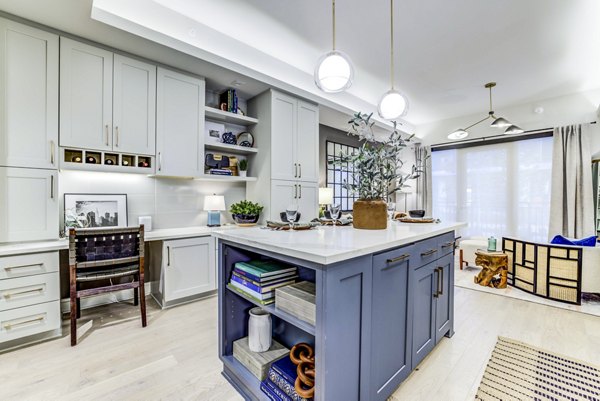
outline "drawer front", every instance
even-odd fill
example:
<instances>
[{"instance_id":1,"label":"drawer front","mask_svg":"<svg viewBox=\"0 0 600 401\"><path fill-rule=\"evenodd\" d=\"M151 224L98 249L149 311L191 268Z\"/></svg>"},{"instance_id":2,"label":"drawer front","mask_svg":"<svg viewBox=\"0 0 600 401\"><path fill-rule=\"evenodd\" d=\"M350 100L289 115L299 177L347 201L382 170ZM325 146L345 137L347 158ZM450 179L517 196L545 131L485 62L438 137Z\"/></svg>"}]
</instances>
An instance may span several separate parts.
<instances>
[{"instance_id":1,"label":"drawer front","mask_svg":"<svg viewBox=\"0 0 600 401\"><path fill-rule=\"evenodd\" d=\"M453 251L454 237L454 232L450 232L415 243L414 257L414 261L412 265L418 267L436 260L445 255L449 254Z\"/></svg>"},{"instance_id":2,"label":"drawer front","mask_svg":"<svg viewBox=\"0 0 600 401\"><path fill-rule=\"evenodd\" d=\"M0 311L5 311L11 309L59 300L59 272L54 272L45 274L2 280L0 280Z\"/></svg>"},{"instance_id":3,"label":"drawer front","mask_svg":"<svg viewBox=\"0 0 600 401\"><path fill-rule=\"evenodd\" d=\"M4 257L0 257L0 280L5 279L28 276L59 271L59 252L36 253L11 256Z\"/></svg>"},{"instance_id":4,"label":"drawer front","mask_svg":"<svg viewBox=\"0 0 600 401\"><path fill-rule=\"evenodd\" d=\"M454 251L455 241L455 232L450 232L437 237L439 240L440 257L450 254Z\"/></svg>"},{"instance_id":5,"label":"drawer front","mask_svg":"<svg viewBox=\"0 0 600 401\"><path fill-rule=\"evenodd\" d=\"M61 325L60 312L60 300L50 302L37 305L13 309L6 311L0 312L0 343L17 339L24 337L58 329Z\"/></svg>"}]
</instances>

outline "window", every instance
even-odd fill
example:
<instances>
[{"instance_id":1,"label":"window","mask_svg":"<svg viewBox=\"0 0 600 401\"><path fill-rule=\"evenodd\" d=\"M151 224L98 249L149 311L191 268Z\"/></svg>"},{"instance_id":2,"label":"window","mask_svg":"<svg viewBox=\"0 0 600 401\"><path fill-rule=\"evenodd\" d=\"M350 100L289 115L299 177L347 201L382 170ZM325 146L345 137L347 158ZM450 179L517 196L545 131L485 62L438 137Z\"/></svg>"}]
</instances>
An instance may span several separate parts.
<instances>
[{"instance_id":1,"label":"window","mask_svg":"<svg viewBox=\"0 0 600 401\"><path fill-rule=\"evenodd\" d=\"M344 182L353 182L354 178L353 165L348 163L340 165L328 163L331 161L340 159L340 153L347 154L352 154L358 151L357 147L342 144L330 141L326 141L326 166L327 172L326 187L333 188L334 196L334 203L341 205L342 211L352 211L353 207L353 202L358 198L357 194L352 194L343 187Z\"/></svg>"},{"instance_id":2,"label":"window","mask_svg":"<svg viewBox=\"0 0 600 401\"><path fill-rule=\"evenodd\" d=\"M464 237L478 236L512 236L534 242L547 242L548 235L550 200L552 147L552 136L455 149L434 151L432 155L432 184L433 216L444 221L465 221L469 226L460 231Z\"/></svg>"}]
</instances>

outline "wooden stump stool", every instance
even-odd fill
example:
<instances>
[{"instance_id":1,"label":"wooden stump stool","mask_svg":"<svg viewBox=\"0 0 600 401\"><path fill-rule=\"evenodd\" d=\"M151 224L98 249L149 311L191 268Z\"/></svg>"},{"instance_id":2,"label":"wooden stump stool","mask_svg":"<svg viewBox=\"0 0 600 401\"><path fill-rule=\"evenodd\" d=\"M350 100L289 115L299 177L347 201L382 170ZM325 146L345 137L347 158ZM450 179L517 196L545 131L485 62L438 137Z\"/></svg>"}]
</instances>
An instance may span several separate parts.
<instances>
[{"instance_id":1,"label":"wooden stump stool","mask_svg":"<svg viewBox=\"0 0 600 401\"><path fill-rule=\"evenodd\" d=\"M492 287L495 288L507 288L507 282L508 260L508 255L502 252L490 252L480 249L475 252L476 258L476 265L481 266L482 270L478 275L474 277L474 282L479 285ZM500 275L500 277L496 279L495 275Z\"/></svg>"}]
</instances>

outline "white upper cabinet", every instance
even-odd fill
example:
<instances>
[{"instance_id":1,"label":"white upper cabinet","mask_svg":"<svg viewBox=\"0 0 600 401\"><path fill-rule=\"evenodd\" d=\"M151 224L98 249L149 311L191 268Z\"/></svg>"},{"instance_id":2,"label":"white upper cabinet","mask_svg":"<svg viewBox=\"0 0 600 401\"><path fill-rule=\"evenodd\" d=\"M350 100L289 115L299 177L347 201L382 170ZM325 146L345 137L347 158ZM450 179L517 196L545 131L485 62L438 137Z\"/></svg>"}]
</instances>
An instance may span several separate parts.
<instances>
[{"instance_id":1,"label":"white upper cabinet","mask_svg":"<svg viewBox=\"0 0 600 401\"><path fill-rule=\"evenodd\" d=\"M60 62L60 145L90 149L105 150L112 150L112 99L113 53L102 49L61 37Z\"/></svg>"},{"instance_id":2,"label":"white upper cabinet","mask_svg":"<svg viewBox=\"0 0 600 401\"><path fill-rule=\"evenodd\" d=\"M116 54L114 58L113 113L113 146L114 150L146 155L155 155L155 122L156 100L156 66Z\"/></svg>"},{"instance_id":3,"label":"white upper cabinet","mask_svg":"<svg viewBox=\"0 0 600 401\"><path fill-rule=\"evenodd\" d=\"M319 167L318 163L319 147L319 115L318 106L302 101L298 101L297 124L297 132L295 149L296 151L296 161L298 164L298 179L302 181L313 182L317 182L319 178Z\"/></svg>"},{"instance_id":4,"label":"white upper cabinet","mask_svg":"<svg viewBox=\"0 0 600 401\"><path fill-rule=\"evenodd\" d=\"M157 77L157 109L156 124L157 134L156 165L156 174L166 176L196 177L204 174L204 108L205 86L204 80L161 68L158 68Z\"/></svg>"},{"instance_id":5,"label":"white upper cabinet","mask_svg":"<svg viewBox=\"0 0 600 401\"><path fill-rule=\"evenodd\" d=\"M273 92L272 105L272 117L271 140L272 147L271 162L271 179L292 180L297 179L298 171L297 163L295 160L296 145L297 107L298 103L295 98L277 92Z\"/></svg>"},{"instance_id":6,"label":"white upper cabinet","mask_svg":"<svg viewBox=\"0 0 600 401\"><path fill-rule=\"evenodd\" d=\"M297 99L293 97L273 91L272 104L272 118L271 137L272 151L271 178L285 180L300 180L310 182L318 182L318 146L319 134L318 127L319 115L317 106Z\"/></svg>"},{"instance_id":7,"label":"white upper cabinet","mask_svg":"<svg viewBox=\"0 0 600 401\"><path fill-rule=\"evenodd\" d=\"M51 169L57 169L58 123L58 36L5 19L0 20L0 166L23 167Z\"/></svg>"},{"instance_id":8,"label":"white upper cabinet","mask_svg":"<svg viewBox=\"0 0 600 401\"><path fill-rule=\"evenodd\" d=\"M145 155L155 155L156 74L156 66L66 38L61 37L60 64L60 145L64 147L72 147L99 150L108 150Z\"/></svg>"},{"instance_id":9,"label":"white upper cabinet","mask_svg":"<svg viewBox=\"0 0 600 401\"><path fill-rule=\"evenodd\" d=\"M57 170L0 167L0 242L13 242L58 239L59 232L58 183L57 179L58 174Z\"/></svg>"}]
</instances>

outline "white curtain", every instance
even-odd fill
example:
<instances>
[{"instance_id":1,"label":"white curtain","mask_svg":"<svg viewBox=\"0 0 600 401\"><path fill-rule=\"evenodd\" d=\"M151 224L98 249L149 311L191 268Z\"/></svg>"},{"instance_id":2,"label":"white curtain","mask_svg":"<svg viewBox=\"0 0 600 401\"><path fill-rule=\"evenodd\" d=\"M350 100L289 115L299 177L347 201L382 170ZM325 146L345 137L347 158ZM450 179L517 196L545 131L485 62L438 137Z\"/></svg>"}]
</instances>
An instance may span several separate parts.
<instances>
[{"instance_id":1,"label":"white curtain","mask_svg":"<svg viewBox=\"0 0 600 401\"><path fill-rule=\"evenodd\" d=\"M572 238L580 238L595 235L593 189L590 146L589 142L590 124L560 127L554 129L554 142L552 180L552 188L549 237L559 234Z\"/></svg>"},{"instance_id":2,"label":"white curtain","mask_svg":"<svg viewBox=\"0 0 600 401\"><path fill-rule=\"evenodd\" d=\"M547 240L550 205L552 138L546 137L503 143L432 152L432 191L433 217L446 221L462 221L468 223L468 227L460 231L463 237L482 236L511 236L532 241L543 242Z\"/></svg>"}]
</instances>

